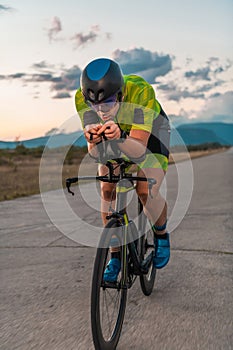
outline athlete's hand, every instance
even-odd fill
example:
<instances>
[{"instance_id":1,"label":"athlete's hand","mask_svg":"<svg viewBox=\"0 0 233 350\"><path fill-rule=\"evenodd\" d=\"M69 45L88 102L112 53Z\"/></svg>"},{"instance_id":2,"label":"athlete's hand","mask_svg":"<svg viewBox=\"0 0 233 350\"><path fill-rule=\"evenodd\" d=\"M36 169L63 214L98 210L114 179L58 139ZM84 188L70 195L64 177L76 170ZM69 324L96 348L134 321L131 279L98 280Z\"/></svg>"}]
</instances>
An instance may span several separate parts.
<instances>
[{"instance_id":1,"label":"athlete's hand","mask_svg":"<svg viewBox=\"0 0 233 350\"><path fill-rule=\"evenodd\" d=\"M103 132L106 138L106 139L111 140L115 140L119 139L121 135L121 131L118 125L113 121L108 121L97 131L97 135L101 135Z\"/></svg>"},{"instance_id":2,"label":"athlete's hand","mask_svg":"<svg viewBox=\"0 0 233 350\"><path fill-rule=\"evenodd\" d=\"M87 125L84 130L84 135L87 141L87 142L92 143L96 143L101 142L102 138L98 133L98 130L102 127L101 124L97 124L93 125Z\"/></svg>"}]
</instances>

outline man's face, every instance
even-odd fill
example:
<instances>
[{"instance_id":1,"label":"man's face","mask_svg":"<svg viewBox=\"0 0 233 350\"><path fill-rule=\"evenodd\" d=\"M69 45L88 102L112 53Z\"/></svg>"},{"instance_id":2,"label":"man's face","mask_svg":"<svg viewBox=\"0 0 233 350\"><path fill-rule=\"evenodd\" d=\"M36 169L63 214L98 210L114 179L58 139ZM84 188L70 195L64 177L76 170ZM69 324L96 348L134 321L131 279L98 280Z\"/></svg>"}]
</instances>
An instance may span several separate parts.
<instances>
[{"instance_id":1,"label":"man's face","mask_svg":"<svg viewBox=\"0 0 233 350\"><path fill-rule=\"evenodd\" d=\"M96 104L89 102L89 106L94 110L95 110L99 117L105 122L109 120L113 120L115 117L119 109L119 104L118 100L117 95L114 95L112 96L100 103Z\"/></svg>"},{"instance_id":2,"label":"man's face","mask_svg":"<svg viewBox=\"0 0 233 350\"><path fill-rule=\"evenodd\" d=\"M99 117L105 122L109 120L113 120L115 117L119 109L119 103L117 102L112 108L106 111L107 110L103 110L101 109L101 105L100 103L100 107L98 111L96 111Z\"/></svg>"}]
</instances>

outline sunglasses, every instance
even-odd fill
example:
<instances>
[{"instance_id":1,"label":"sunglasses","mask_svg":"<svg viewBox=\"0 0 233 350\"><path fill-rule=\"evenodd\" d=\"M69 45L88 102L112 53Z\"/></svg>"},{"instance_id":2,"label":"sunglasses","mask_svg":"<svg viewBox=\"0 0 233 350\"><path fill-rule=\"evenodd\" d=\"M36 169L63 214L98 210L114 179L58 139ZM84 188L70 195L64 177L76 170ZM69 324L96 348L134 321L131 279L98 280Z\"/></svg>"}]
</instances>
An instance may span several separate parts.
<instances>
[{"instance_id":1,"label":"sunglasses","mask_svg":"<svg viewBox=\"0 0 233 350\"><path fill-rule=\"evenodd\" d=\"M111 96L102 102L98 103L94 103L88 100L86 101L87 103L93 110L98 111L107 112L113 108L116 104L118 102L117 98L117 94Z\"/></svg>"}]
</instances>

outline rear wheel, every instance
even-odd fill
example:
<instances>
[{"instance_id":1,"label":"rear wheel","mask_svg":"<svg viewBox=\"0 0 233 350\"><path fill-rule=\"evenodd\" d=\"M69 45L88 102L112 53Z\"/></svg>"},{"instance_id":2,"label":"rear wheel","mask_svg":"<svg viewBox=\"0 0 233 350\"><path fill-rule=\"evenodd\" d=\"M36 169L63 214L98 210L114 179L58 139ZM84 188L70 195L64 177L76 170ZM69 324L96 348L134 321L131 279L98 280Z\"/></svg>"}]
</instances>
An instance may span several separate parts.
<instances>
[{"instance_id":1,"label":"rear wheel","mask_svg":"<svg viewBox=\"0 0 233 350\"><path fill-rule=\"evenodd\" d=\"M127 288L122 288L122 272L120 272L116 283L107 283L103 281L103 275L107 264L111 257L110 248L109 248L115 241L114 245L120 245L116 241L120 242L121 227L118 227L117 221L112 220L104 228L97 252L94 266L92 283L91 304L91 320L93 340L96 349L101 350L109 350L115 349L118 343L122 327L125 311L127 296Z\"/></svg>"},{"instance_id":2,"label":"rear wheel","mask_svg":"<svg viewBox=\"0 0 233 350\"><path fill-rule=\"evenodd\" d=\"M141 220L143 221L143 232L145 232L140 238L140 249L141 261L142 261L147 258L147 256L151 254L152 251L154 251L154 234L146 216L145 215L142 210L141 214L142 216ZM140 282L141 288L144 294L144 295L148 296L152 293L155 281L156 273L156 269L153 265L153 261L149 269L148 273L140 276Z\"/></svg>"}]
</instances>

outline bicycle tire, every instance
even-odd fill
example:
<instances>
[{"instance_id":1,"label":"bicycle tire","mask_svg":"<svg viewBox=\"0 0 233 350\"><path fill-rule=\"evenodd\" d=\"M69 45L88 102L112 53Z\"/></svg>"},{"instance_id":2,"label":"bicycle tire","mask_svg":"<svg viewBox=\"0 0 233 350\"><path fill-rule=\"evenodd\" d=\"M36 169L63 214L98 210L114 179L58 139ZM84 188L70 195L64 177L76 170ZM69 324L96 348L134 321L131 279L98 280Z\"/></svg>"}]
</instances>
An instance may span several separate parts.
<instances>
[{"instance_id":1,"label":"bicycle tire","mask_svg":"<svg viewBox=\"0 0 233 350\"><path fill-rule=\"evenodd\" d=\"M120 227L115 219L111 219L103 230L97 251L94 265L92 282L91 301L91 322L93 342L96 350L111 350L115 349L119 341L124 318L127 298L127 288L124 289L120 287L118 289L103 287L103 274L107 263L109 251L109 246L112 236L116 237L117 233L115 229L113 234L110 229ZM112 306L109 304L105 310L103 305L105 300L110 295L109 301L113 303L115 299L112 296L113 292L116 299L119 299L116 311L116 315L107 315L106 317L111 316L116 317L112 325L108 319L109 324L105 324L105 322L102 318L106 316L103 314L106 310L107 313L112 312ZM111 325L111 329L104 329L110 327ZM122 239L118 235L119 240ZM103 301L102 298L102 293L103 295Z\"/></svg>"},{"instance_id":2,"label":"bicycle tire","mask_svg":"<svg viewBox=\"0 0 233 350\"><path fill-rule=\"evenodd\" d=\"M156 269L153 265L153 261L152 264L147 274L141 275L140 278L140 284L143 294L147 296L151 295L152 291L153 291L156 275ZM146 256L150 253L150 249L154 244L154 234L151 228L147 229L145 224L145 232L140 238L140 250L141 260L144 260ZM141 215L146 215L142 213L141 213ZM146 216L144 220L147 220Z\"/></svg>"}]
</instances>

